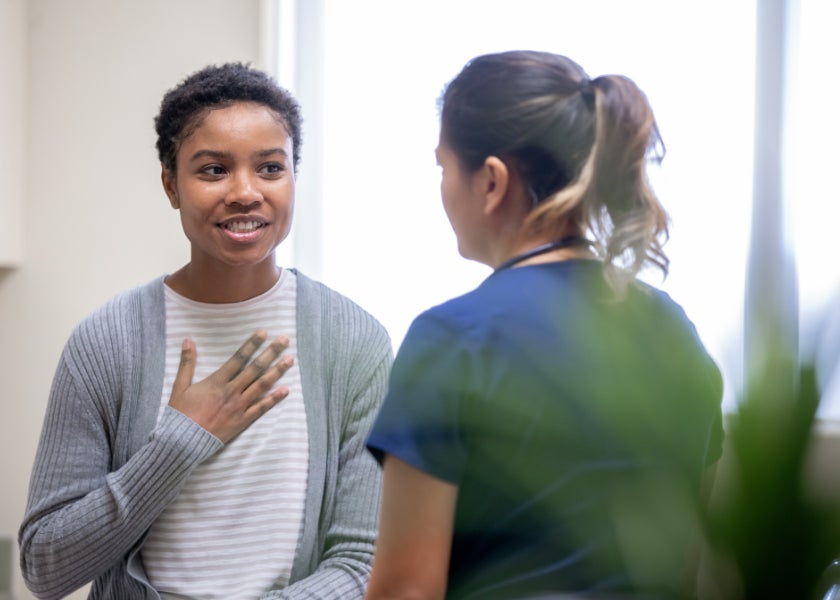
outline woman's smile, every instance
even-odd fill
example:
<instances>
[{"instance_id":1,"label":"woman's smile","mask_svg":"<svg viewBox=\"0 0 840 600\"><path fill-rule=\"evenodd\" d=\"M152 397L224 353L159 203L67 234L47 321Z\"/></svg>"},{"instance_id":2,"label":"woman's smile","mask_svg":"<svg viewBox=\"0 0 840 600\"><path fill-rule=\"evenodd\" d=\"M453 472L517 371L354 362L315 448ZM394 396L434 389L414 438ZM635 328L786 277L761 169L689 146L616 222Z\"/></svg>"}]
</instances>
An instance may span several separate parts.
<instances>
[{"instance_id":1,"label":"woman's smile","mask_svg":"<svg viewBox=\"0 0 840 600\"><path fill-rule=\"evenodd\" d=\"M243 243L251 243L256 241L260 238L268 224L264 219L249 217L247 218L237 218L228 220L220 224L219 227L226 236L234 242Z\"/></svg>"}]
</instances>

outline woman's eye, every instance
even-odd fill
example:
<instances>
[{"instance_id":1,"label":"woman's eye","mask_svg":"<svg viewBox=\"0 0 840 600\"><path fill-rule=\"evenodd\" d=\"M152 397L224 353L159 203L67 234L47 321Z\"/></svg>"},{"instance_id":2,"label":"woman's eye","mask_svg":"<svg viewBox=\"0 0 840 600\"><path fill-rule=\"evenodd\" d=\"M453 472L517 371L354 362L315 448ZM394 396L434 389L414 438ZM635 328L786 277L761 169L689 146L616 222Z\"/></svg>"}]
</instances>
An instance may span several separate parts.
<instances>
[{"instance_id":1,"label":"woman's eye","mask_svg":"<svg viewBox=\"0 0 840 600\"><path fill-rule=\"evenodd\" d=\"M218 176L222 175L226 172L223 167L219 165L209 165L201 168L201 173L208 175L214 176Z\"/></svg>"},{"instance_id":2,"label":"woman's eye","mask_svg":"<svg viewBox=\"0 0 840 600\"><path fill-rule=\"evenodd\" d=\"M279 163L267 163L261 167L260 171L265 174L270 175L278 175L282 173L285 169L283 165Z\"/></svg>"}]
</instances>

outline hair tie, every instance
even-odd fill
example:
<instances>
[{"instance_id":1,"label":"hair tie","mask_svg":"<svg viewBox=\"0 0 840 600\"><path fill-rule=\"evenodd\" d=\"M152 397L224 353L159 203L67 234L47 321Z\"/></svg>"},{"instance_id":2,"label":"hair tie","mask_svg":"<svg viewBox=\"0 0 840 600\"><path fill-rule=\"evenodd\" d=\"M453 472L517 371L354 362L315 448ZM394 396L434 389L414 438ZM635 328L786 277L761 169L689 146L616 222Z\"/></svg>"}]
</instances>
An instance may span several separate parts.
<instances>
[{"instance_id":1,"label":"hair tie","mask_svg":"<svg viewBox=\"0 0 840 600\"><path fill-rule=\"evenodd\" d=\"M581 94L585 102L590 108L594 107L595 101L595 90L592 79L585 77L578 82L578 90Z\"/></svg>"}]
</instances>

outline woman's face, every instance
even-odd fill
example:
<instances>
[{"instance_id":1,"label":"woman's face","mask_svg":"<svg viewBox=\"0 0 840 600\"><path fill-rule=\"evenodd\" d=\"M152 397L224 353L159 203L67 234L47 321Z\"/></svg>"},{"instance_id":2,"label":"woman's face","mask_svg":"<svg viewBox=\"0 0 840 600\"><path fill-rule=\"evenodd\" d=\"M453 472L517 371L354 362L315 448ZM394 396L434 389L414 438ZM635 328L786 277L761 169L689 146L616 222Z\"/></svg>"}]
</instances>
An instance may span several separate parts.
<instances>
[{"instance_id":1,"label":"woman's face","mask_svg":"<svg viewBox=\"0 0 840 600\"><path fill-rule=\"evenodd\" d=\"M174 176L164 170L163 183L173 207L179 209L184 232L191 243L191 266L213 269L254 265L266 265L274 269L274 251L290 230L294 201L295 186L292 139L276 113L259 103L239 102L229 106L212 110L206 114L194 131L182 141L176 157L176 172Z\"/></svg>"},{"instance_id":2,"label":"woman's face","mask_svg":"<svg viewBox=\"0 0 840 600\"><path fill-rule=\"evenodd\" d=\"M483 199L475 188L473 176L464 169L453 151L441 138L435 153L437 161L441 169L441 196L444 209L458 241L458 252L465 258L483 262L484 246L481 224L483 220Z\"/></svg>"}]
</instances>

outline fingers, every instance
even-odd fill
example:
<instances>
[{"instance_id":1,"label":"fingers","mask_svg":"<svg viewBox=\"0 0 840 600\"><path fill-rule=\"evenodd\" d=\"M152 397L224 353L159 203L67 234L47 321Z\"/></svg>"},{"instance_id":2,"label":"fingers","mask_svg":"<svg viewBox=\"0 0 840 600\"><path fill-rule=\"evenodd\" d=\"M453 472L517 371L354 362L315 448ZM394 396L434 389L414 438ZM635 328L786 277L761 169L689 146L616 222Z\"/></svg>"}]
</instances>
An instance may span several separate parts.
<instances>
[{"instance_id":1,"label":"fingers","mask_svg":"<svg viewBox=\"0 0 840 600\"><path fill-rule=\"evenodd\" d=\"M224 381L229 381L236 377L245 367L254 354L264 342L267 336L265 330L259 329L247 339L234 354L221 366L217 372Z\"/></svg>"},{"instance_id":2,"label":"fingers","mask_svg":"<svg viewBox=\"0 0 840 600\"><path fill-rule=\"evenodd\" d=\"M277 390L260 398L251 404L245 412L245 416L251 423L263 415L287 397L289 393L289 389L284 387Z\"/></svg>"},{"instance_id":3,"label":"fingers","mask_svg":"<svg viewBox=\"0 0 840 600\"><path fill-rule=\"evenodd\" d=\"M182 350L179 364L173 384L173 394L182 393L192 384L195 369L196 359L196 352L194 342L189 339L185 339L182 344Z\"/></svg>"},{"instance_id":4,"label":"fingers","mask_svg":"<svg viewBox=\"0 0 840 600\"><path fill-rule=\"evenodd\" d=\"M272 341L267 348L235 376L235 382L244 389L252 385L263 393L267 392L273 385L288 369L292 363L292 357L286 356L281 358L281 354L289 347L289 339L285 336L280 336Z\"/></svg>"}]
</instances>

